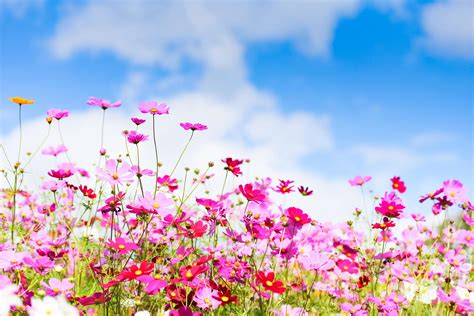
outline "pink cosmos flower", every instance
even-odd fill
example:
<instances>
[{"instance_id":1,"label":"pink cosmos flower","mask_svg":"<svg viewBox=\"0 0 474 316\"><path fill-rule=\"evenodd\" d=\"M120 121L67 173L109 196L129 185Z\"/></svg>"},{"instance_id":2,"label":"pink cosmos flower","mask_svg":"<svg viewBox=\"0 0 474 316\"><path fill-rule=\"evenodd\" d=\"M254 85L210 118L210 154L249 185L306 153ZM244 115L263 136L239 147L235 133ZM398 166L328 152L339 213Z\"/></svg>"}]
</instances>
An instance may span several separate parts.
<instances>
[{"instance_id":1,"label":"pink cosmos flower","mask_svg":"<svg viewBox=\"0 0 474 316\"><path fill-rule=\"evenodd\" d=\"M347 302L345 303L341 303L340 306L341 310L349 313L350 315L357 316L367 315L367 311L363 310L361 304L352 304Z\"/></svg>"},{"instance_id":2,"label":"pink cosmos flower","mask_svg":"<svg viewBox=\"0 0 474 316\"><path fill-rule=\"evenodd\" d=\"M159 177L157 178L157 182L162 186L168 187L168 188L170 192L174 192L177 188L178 189L177 179L173 178L169 178L171 177L169 175L165 175L161 177Z\"/></svg>"},{"instance_id":3,"label":"pink cosmos flower","mask_svg":"<svg viewBox=\"0 0 474 316\"><path fill-rule=\"evenodd\" d=\"M127 135L127 139L129 143L136 144L140 143L140 142L148 140L148 136L144 134L137 133L136 131L130 131Z\"/></svg>"},{"instance_id":4,"label":"pink cosmos flower","mask_svg":"<svg viewBox=\"0 0 474 316\"><path fill-rule=\"evenodd\" d=\"M120 107L121 105L121 101L117 101L113 103L112 103L108 100L98 98L94 97L90 97L86 103L89 105L93 106L97 106L102 108L104 110L109 109L107 108Z\"/></svg>"},{"instance_id":5,"label":"pink cosmos flower","mask_svg":"<svg viewBox=\"0 0 474 316\"><path fill-rule=\"evenodd\" d=\"M239 184L239 189L240 191L248 201L252 201L258 203L264 202L266 200L266 196L265 195L262 191L258 189L254 189L252 184L248 183L243 186Z\"/></svg>"},{"instance_id":6,"label":"pink cosmos flower","mask_svg":"<svg viewBox=\"0 0 474 316\"><path fill-rule=\"evenodd\" d=\"M133 165L132 167L131 165L130 171L136 175L137 177L148 176L153 176L155 172L149 169L142 169L137 166L138 165Z\"/></svg>"},{"instance_id":7,"label":"pink cosmos flower","mask_svg":"<svg viewBox=\"0 0 474 316\"><path fill-rule=\"evenodd\" d=\"M145 274L145 275L138 276L136 279L141 282L146 284L145 292L150 295L154 295L158 293L161 289L165 288L168 284L165 280L163 280L156 276L153 276Z\"/></svg>"},{"instance_id":8,"label":"pink cosmos flower","mask_svg":"<svg viewBox=\"0 0 474 316\"><path fill-rule=\"evenodd\" d=\"M132 250L136 250L140 247L138 245L132 242L127 242L124 238L118 237L113 241L109 239L107 244L112 248L116 250L120 254L125 254Z\"/></svg>"},{"instance_id":9,"label":"pink cosmos flower","mask_svg":"<svg viewBox=\"0 0 474 316\"><path fill-rule=\"evenodd\" d=\"M349 274L354 274L358 273L358 265L356 262L346 259L341 259L337 261L336 264L339 268L341 271L351 273Z\"/></svg>"},{"instance_id":10,"label":"pink cosmos flower","mask_svg":"<svg viewBox=\"0 0 474 316\"><path fill-rule=\"evenodd\" d=\"M285 214L288 218L296 227L300 227L311 222L312 221L310 217L300 209L295 207L291 207L287 209L286 208Z\"/></svg>"},{"instance_id":11,"label":"pink cosmos flower","mask_svg":"<svg viewBox=\"0 0 474 316\"><path fill-rule=\"evenodd\" d=\"M386 192L379 205L379 206L375 207L375 210L382 215L385 216L392 218L399 218L405 207L402 203L401 199L397 197L395 193L393 192L389 192L391 193Z\"/></svg>"},{"instance_id":12,"label":"pink cosmos flower","mask_svg":"<svg viewBox=\"0 0 474 316\"><path fill-rule=\"evenodd\" d=\"M196 131L197 130L201 131L203 130L207 130L208 128L207 126L199 123L191 124L193 123L180 123L180 125L183 129L188 130Z\"/></svg>"},{"instance_id":13,"label":"pink cosmos flower","mask_svg":"<svg viewBox=\"0 0 474 316\"><path fill-rule=\"evenodd\" d=\"M146 121L145 119L135 118L131 118L131 121L137 125L137 126L142 124Z\"/></svg>"},{"instance_id":14,"label":"pink cosmos flower","mask_svg":"<svg viewBox=\"0 0 474 316\"><path fill-rule=\"evenodd\" d=\"M196 303L199 308L205 309L209 309L213 310L217 309L220 305L220 301L216 300L213 296L218 296L218 291L212 289L208 287L201 287L196 293L196 294L193 299Z\"/></svg>"},{"instance_id":15,"label":"pink cosmos flower","mask_svg":"<svg viewBox=\"0 0 474 316\"><path fill-rule=\"evenodd\" d=\"M74 284L70 282L66 279L60 280L55 278L51 278L48 284L42 281L41 280L41 284L45 290L46 294L50 296L56 296L62 294L66 295L69 294L69 290L73 288Z\"/></svg>"},{"instance_id":16,"label":"pink cosmos flower","mask_svg":"<svg viewBox=\"0 0 474 316\"><path fill-rule=\"evenodd\" d=\"M43 149L41 153L44 155L50 155L56 157L60 154L68 151L67 147L61 144L62 145L60 145L56 147L50 146L47 148Z\"/></svg>"},{"instance_id":17,"label":"pink cosmos flower","mask_svg":"<svg viewBox=\"0 0 474 316\"><path fill-rule=\"evenodd\" d=\"M56 181L52 180L50 181L46 181L41 184L41 189L50 191L54 192L58 191L58 190L66 187L66 183L63 181Z\"/></svg>"},{"instance_id":18,"label":"pink cosmos flower","mask_svg":"<svg viewBox=\"0 0 474 316\"><path fill-rule=\"evenodd\" d=\"M294 181L288 180L279 180L279 184L276 189L276 193L277 192L284 194L290 193L294 191L293 188L295 186L291 185L295 182Z\"/></svg>"},{"instance_id":19,"label":"pink cosmos flower","mask_svg":"<svg viewBox=\"0 0 474 316\"><path fill-rule=\"evenodd\" d=\"M124 183L129 183L133 182L134 175L130 172L130 166L125 161L119 165L116 160L112 159L108 159L105 164L105 169L97 168L97 177L102 180L108 182L111 186L120 185L124 185Z\"/></svg>"},{"instance_id":20,"label":"pink cosmos flower","mask_svg":"<svg viewBox=\"0 0 474 316\"><path fill-rule=\"evenodd\" d=\"M153 115L158 115L169 114L169 108L167 104L165 103L159 103L155 101L151 101L147 102L143 102L139 105L138 109L143 113L149 113Z\"/></svg>"},{"instance_id":21,"label":"pink cosmos flower","mask_svg":"<svg viewBox=\"0 0 474 316\"><path fill-rule=\"evenodd\" d=\"M305 316L309 315L303 308L299 307L293 307L289 305L285 304L284 304L277 310L278 309L273 310L274 315L279 316Z\"/></svg>"},{"instance_id":22,"label":"pink cosmos flower","mask_svg":"<svg viewBox=\"0 0 474 316\"><path fill-rule=\"evenodd\" d=\"M348 180L351 186L361 186L363 185L372 179L372 177L370 176L359 176L359 175L354 178L355 179Z\"/></svg>"},{"instance_id":23,"label":"pink cosmos flower","mask_svg":"<svg viewBox=\"0 0 474 316\"><path fill-rule=\"evenodd\" d=\"M61 119L69 116L69 112L66 110L62 110L54 108L47 110L47 115L56 119L59 120Z\"/></svg>"},{"instance_id":24,"label":"pink cosmos flower","mask_svg":"<svg viewBox=\"0 0 474 316\"><path fill-rule=\"evenodd\" d=\"M446 196L449 201L453 203L458 203L456 202L462 203L467 201L468 200L466 195L467 191L464 187L463 189L463 185L460 181L456 180L448 181L450 180L443 182L443 192Z\"/></svg>"}]
</instances>

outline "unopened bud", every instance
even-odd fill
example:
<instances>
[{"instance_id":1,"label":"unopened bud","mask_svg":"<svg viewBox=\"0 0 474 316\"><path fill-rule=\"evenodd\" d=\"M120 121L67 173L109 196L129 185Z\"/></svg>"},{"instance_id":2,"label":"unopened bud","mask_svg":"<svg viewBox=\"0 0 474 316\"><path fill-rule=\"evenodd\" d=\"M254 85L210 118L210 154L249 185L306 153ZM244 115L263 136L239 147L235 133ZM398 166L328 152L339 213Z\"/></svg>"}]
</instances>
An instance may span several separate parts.
<instances>
[{"instance_id":1,"label":"unopened bud","mask_svg":"<svg viewBox=\"0 0 474 316\"><path fill-rule=\"evenodd\" d=\"M50 124L52 123L53 119L52 117L47 117L46 120L47 123Z\"/></svg>"}]
</instances>

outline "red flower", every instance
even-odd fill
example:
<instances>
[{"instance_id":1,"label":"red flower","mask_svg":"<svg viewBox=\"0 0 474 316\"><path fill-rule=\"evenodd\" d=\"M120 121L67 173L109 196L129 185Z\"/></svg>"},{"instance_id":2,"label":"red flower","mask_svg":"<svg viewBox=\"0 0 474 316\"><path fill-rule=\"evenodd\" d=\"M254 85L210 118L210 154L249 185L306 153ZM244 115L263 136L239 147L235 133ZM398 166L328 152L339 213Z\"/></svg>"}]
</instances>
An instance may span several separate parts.
<instances>
[{"instance_id":1,"label":"red flower","mask_svg":"<svg viewBox=\"0 0 474 316\"><path fill-rule=\"evenodd\" d=\"M311 218L300 209L295 207L291 207L286 210L286 214L288 217L295 225L300 226L304 225L311 222Z\"/></svg>"},{"instance_id":2,"label":"red flower","mask_svg":"<svg viewBox=\"0 0 474 316\"><path fill-rule=\"evenodd\" d=\"M204 225L202 221L194 222L191 219L184 224L187 227L178 226L177 228L182 231L184 231L182 235L188 238L198 238L204 235L208 227L207 225Z\"/></svg>"},{"instance_id":3,"label":"red flower","mask_svg":"<svg viewBox=\"0 0 474 316\"><path fill-rule=\"evenodd\" d=\"M237 296L233 296L231 291L229 289L225 288L218 292L218 296L211 296L215 299L221 302L221 304L219 305L224 306L228 304L235 303L239 300L238 299Z\"/></svg>"},{"instance_id":4,"label":"red flower","mask_svg":"<svg viewBox=\"0 0 474 316\"><path fill-rule=\"evenodd\" d=\"M391 221L386 217L383 218L383 223L376 223L372 225L373 230L374 229L378 229L385 230L392 227L395 227L395 223L392 221Z\"/></svg>"},{"instance_id":5,"label":"red flower","mask_svg":"<svg viewBox=\"0 0 474 316\"><path fill-rule=\"evenodd\" d=\"M275 277L274 272L269 272L266 276L264 272L260 271L259 271L256 276L257 281L261 284L262 284L265 289L275 293L281 294L285 292L285 288L283 282L279 280L275 280Z\"/></svg>"},{"instance_id":6,"label":"red flower","mask_svg":"<svg viewBox=\"0 0 474 316\"><path fill-rule=\"evenodd\" d=\"M248 183L250 184L245 184L245 186L239 185L239 189L241 193L245 196L248 201L252 201L258 203L263 202L267 199L265 195L262 191L257 189L253 189L253 188L252 184Z\"/></svg>"},{"instance_id":7,"label":"red flower","mask_svg":"<svg viewBox=\"0 0 474 316\"><path fill-rule=\"evenodd\" d=\"M400 193L404 193L406 191L406 187L404 181L400 180L400 177L394 177L391 179L392 183L392 187L394 190L398 190Z\"/></svg>"},{"instance_id":8,"label":"red flower","mask_svg":"<svg viewBox=\"0 0 474 316\"><path fill-rule=\"evenodd\" d=\"M233 173L236 176L242 175L242 173L239 166L243 163L243 160L237 160L239 159L234 160L231 158L227 158L224 160L221 161L227 164L227 165L224 169L229 171Z\"/></svg>"},{"instance_id":9,"label":"red flower","mask_svg":"<svg viewBox=\"0 0 474 316\"><path fill-rule=\"evenodd\" d=\"M80 184L79 189L85 197L92 199L96 198L96 194L94 193L93 189L89 188L86 186L81 185Z\"/></svg>"},{"instance_id":10,"label":"red flower","mask_svg":"<svg viewBox=\"0 0 474 316\"><path fill-rule=\"evenodd\" d=\"M137 278L142 275L148 275L153 272L154 264L155 263L149 263L146 261L140 262L140 266L134 265L133 265L127 270L120 273L119 277L124 280L133 280Z\"/></svg>"},{"instance_id":11,"label":"red flower","mask_svg":"<svg viewBox=\"0 0 474 316\"><path fill-rule=\"evenodd\" d=\"M306 196L312 195L313 194L313 190L309 190L309 188L307 187L300 186L299 188L298 186L298 191L299 191L301 195Z\"/></svg>"},{"instance_id":12,"label":"red flower","mask_svg":"<svg viewBox=\"0 0 474 316\"><path fill-rule=\"evenodd\" d=\"M210 268L206 265L198 265L200 266L194 265L189 265L191 266L186 266L181 268L180 271L180 275L182 279L182 280L191 281L197 276L200 274L204 273Z\"/></svg>"},{"instance_id":13,"label":"red flower","mask_svg":"<svg viewBox=\"0 0 474 316\"><path fill-rule=\"evenodd\" d=\"M280 182L276 189L277 189L276 191L281 193L284 194L285 194L293 192L293 188L292 183L293 185L294 181L288 180L279 180Z\"/></svg>"}]
</instances>

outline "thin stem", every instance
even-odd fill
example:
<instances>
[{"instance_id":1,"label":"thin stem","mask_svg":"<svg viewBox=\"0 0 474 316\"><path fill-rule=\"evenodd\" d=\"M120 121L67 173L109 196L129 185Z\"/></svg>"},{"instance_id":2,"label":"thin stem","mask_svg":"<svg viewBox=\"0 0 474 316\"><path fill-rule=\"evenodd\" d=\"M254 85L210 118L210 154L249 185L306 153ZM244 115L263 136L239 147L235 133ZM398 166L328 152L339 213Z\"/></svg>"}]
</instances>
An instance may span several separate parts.
<instances>
[{"instance_id":1,"label":"thin stem","mask_svg":"<svg viewBox=\"0 0 474 316\"><path fill-rule=\"evenodd\" d=\"M229 170L226 170L224 181L222 188L221 187L220 199L222 199L223 193L225 189L226 182L228 177Z\"/></svg>"},{"instance_id":2,"label":"thin stem","mask_svg":"<svg viewBox=\"0 0 474 316\"><path fill-rule=\"evenodd\" d=\"M193 137L194 133L194 131L192 131L191 135L183 150L180 155L170 175L170 179L173 174L178 166L183 156L191 141Z\"/></svg>"},{"instance_id":3,"label":"thin stem","mask_svg":"<svg viewBox=\"0 0 474 316\"><path fill-rule=\"evenodd\" d=\"M51 129L51 124L48 124L48 131L46 136L41 143L30 157L28 161L26 163L24 167L25 170L26 168L32 160L35 157L38 152L43 146L49 137Z\"/></svg>"},{"instance_id":4,"label":"thin stem","mask_svg":"<svg viewBox=\"0 0 474 316\"><path fill-rule=\"evenodd\" d=\"M102 120L101 133L101 143L100 147L102 150L103 146L104 134L105 118L105 114L106 112L104 108L103 110Z\"/></svg>"},{"instance_id":5,"label":"thin stem","mask_svg":"<svg viewBox=\"0 0 474 316\"><path fill-rule=\"evenodd\" d=\"M153 197L155 198L156 196L158 184L159 166L159 160L157 144L156 140L155 121L155 115L153 115L152 123L153 133L153 138L155 154L156 169L155 176L155 185Z\"/></svg>"},{"instance_id":6,"label":"thin stem","mask_svg":"<svg viewBox=\"0 0 474 316\"><path fill-rule=\"evenodd\" d=\"M19 104L19 125L20 129L19 140L19 148L17 158L17 162L21 161L20 160L20 157L22 145L22 114L21 116L22 110L22 106L23 105Z\"/></svg>"}]
</instances>

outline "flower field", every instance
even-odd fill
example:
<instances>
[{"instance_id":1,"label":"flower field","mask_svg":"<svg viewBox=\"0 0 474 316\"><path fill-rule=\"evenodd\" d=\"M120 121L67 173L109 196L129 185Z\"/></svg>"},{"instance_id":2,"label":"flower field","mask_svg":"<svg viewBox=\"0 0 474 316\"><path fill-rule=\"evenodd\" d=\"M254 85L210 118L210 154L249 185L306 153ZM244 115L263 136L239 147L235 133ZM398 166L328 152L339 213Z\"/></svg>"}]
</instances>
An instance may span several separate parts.
<instances>
[{"instance_id":1,"label":"flower field","mask_svg":"<svg viewBox=\"0 0 474 316\"><path fill-rule=\"evenodd\" d=\"M169 165L160 163L155 126L163 115L170 115L170 109L166 103L144 102L137 106L141 117L133 117L122 135L112 135L123 143L123 152L119 157L108 153L103 132L88 150L97 152L97 164L88 167L70 160L65 142L55 146L45 146L46 139L22 162L21 114L35 101L18 97L9 99L18 107L19 118L18 153L1 145L1 168L4 186L0 192L0 315L302 315L469 315L474 313L473 247L474 243L474 206L461 182L451 179L433 185L433 192L419 192L421 205L429 215L412 214L404 202L404 194L410 188L399 175L386 180L388 190L370 194L365 188L371 176L354 176L346 184L361 193L362 205L354 205L354 216L343 223L322 224L316 214L310 214L297 205L280 205L271 195L301 195L303 199L318 192L294 181L266 178L248 182L239 181L249 161L236 157L226 158L226 153L200 170L185 169L181 162L184 155L192 155L189 146L195 136L204 137L208 128L205 124L184 122L178 128L190 136L179 157ZM37 181L37 187L26 187L23 182L32 161L40 156L57 161L57 166ZM122 104L92 97L86 103L96 108L103 127L107 122L107 113ZM73 119L66 110L49 109L45 124L47 128L60 130L60 121ZM202 193L202 187L213 179L211 173L220 174L223 180L218 191ZM154 165L141 165L140 155L145 145L154 149ZM152 126L152 135L143 134L142 129L145 124ZM177 170L185 170L184 178L176 178Z\"/></svg>"}]
</instances>

